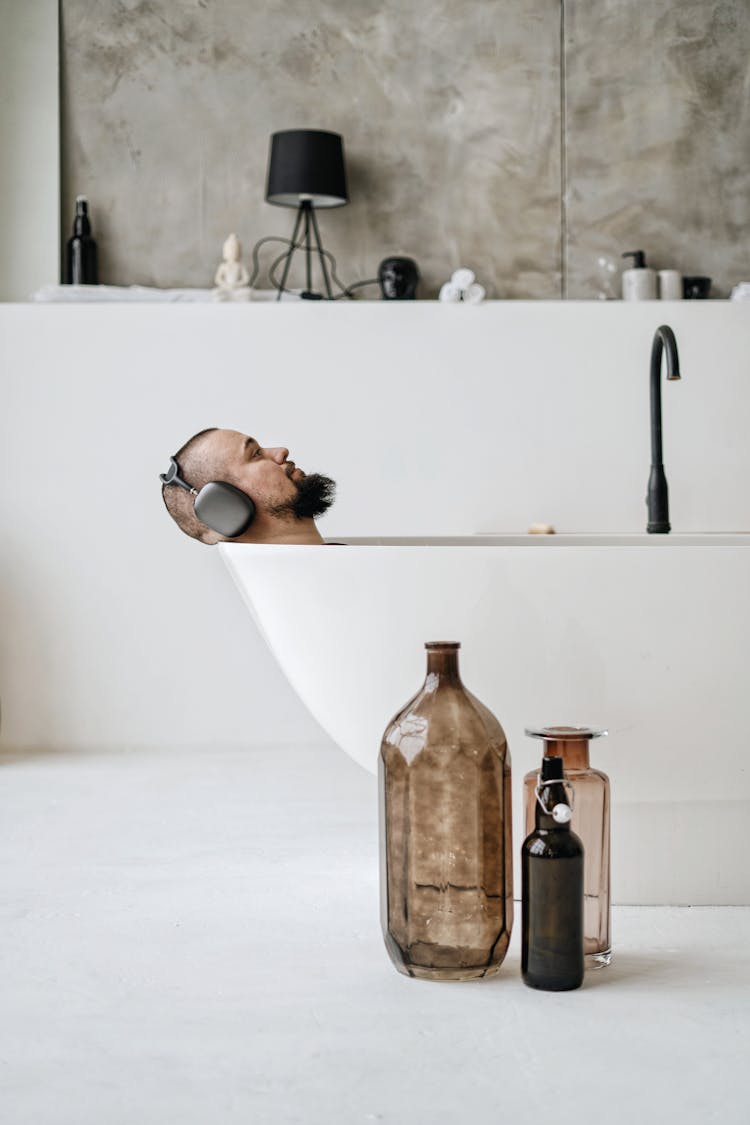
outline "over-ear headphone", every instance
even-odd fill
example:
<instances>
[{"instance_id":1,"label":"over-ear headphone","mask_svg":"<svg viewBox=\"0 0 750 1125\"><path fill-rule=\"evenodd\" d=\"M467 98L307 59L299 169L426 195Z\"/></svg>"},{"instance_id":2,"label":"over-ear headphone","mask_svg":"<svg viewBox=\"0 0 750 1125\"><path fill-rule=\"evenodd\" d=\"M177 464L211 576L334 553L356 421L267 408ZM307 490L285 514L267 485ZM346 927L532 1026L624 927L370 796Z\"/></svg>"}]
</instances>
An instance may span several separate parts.
<instances>
[{"instance_id":1,"label":"over-ear headphone","mask_svg":"<svg viewBox=\"0 0 750 1125\"><path fill-rule=\"evenodd\" d=\"M194 510L199 520L211 529L228 538L236 538L243 534L252 523L255 515L255 506L251 498L239 489L227 482L217 481L208 482L200 490L196 490L181 478L178 464L174 457L170 457L170 466L166 474L158 474L164 485L177 485L191 494L194 498Z\"/></svg>"}]
</instances>

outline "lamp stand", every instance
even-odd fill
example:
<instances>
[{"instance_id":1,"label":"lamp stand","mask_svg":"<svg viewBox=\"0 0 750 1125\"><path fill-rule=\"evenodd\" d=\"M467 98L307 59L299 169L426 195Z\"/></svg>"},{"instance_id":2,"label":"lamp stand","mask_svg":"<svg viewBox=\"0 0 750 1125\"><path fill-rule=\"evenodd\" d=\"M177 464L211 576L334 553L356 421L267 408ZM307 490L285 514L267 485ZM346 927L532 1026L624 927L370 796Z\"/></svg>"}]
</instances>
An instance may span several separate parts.
<instances>
[{"instance_id":1,"label":"lamp stand","mask_svg":"<svg viewBox=\"0 0 750 1125\"><path fill-rule=\"evenodd\" d=\"M299 205L289 250L285 256L284 268L276 300L279 301L285 289L286 282L294 252L299 248L304 250L306 263L306 289L300 296L309 299L323 299L321 294L312 292L312 253L317 250L328 299L334 299L331 288L328 271L322 249L317 221L314 208L311 200L303 200ZM302 240L298 247L297 239L300 228L304 223L304 230Z\"/></svg>"}]
</instances>

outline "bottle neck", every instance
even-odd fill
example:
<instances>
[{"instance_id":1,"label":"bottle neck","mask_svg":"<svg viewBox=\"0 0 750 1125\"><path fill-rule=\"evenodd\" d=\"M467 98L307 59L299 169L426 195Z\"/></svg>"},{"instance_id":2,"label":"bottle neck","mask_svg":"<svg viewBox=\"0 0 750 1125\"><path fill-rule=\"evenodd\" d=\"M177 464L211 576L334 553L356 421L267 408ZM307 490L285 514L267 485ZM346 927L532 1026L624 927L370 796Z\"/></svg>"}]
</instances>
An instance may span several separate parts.
<instances>
[{"instance_id":1,"label":"bottle neck","mask_svg":"<svg viewBox=\"0 0 750 1125\"><path fill-rule=\"evenodd\" d=\"M589 744L589 739L557 739L544 741L544 754L548 757L559 757L563 759L565 769L590 769Z\"/></svg>"},{"instance_id":2,"label":"bottle neck","mask_svg":"<svg viewBox=\"0 0 750 1125\"><path fill-rule=\"evenodd\" d=\"M449 684L461 685L458 662L458 647L446 647L427 648L427 679L434 686Z\"/></svg>"},{"instance_id":3,"label":"bottle neck","mask_svg":"<svg viewBox=\"0 0 750 1125\"><path fill-rule=\"evenodd\" d=\"M91 228L86 205L77 202L76 213L74 218L73 233L74 236L88 236L91 232Z\"/></svg>"},{"instance_id":4,"label":"bottle neck","mask_svg":"<svg viewBox=\"0 0 750 1125\"><path fill-rule=\"evenodd\" d=\"M557 823L552 814L553 808L558 804L570 804L563 783L553 783L541 787L539 791L539 799L535 801L535 829L565 832L570 832L570 823Z\"/></svg>"}]
</instances>

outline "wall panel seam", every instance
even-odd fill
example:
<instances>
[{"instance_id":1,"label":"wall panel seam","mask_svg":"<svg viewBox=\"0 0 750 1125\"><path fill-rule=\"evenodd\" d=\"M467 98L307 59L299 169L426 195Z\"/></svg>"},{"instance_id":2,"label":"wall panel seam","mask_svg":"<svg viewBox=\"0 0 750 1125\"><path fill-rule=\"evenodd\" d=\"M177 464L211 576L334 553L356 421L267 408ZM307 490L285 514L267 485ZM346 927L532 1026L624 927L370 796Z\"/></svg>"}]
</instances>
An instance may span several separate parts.
<instances>
[{"instance_id":1,"label":"wall panel seam","mask_svg":"<svg viewBox=\"0 0 750 1125\"><path fill-rule=\"evenodd\" d=\"M560 277L561 299L567 299L567 225L566 202L567 174L567 132L566 109L566 64L565 41L565 0L561 0L560 5Z\"/></svg>"}]
</instances>

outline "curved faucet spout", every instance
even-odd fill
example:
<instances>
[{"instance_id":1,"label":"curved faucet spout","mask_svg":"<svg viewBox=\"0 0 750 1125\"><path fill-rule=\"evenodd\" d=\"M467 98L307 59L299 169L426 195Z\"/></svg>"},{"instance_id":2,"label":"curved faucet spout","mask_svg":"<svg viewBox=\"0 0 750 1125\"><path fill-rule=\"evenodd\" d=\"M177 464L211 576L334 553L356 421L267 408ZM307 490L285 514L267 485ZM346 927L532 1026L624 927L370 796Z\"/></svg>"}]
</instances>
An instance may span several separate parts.
<instances>
[{"instance_id":1,"label":"curved faucet spout","mask_svg":"<svg viewBox=\"0 0 750 1125\"><path fill-rule=\"evenodd\" d=\"M651 467L646 500L648 507L648 517L647 532L652 533L666 533L670 531L667 482L663 467L662 434L661 381L662 355L666 352L667 380L672 381L681 379L676 339L673 331L668 325L661 325L655 332L652 344L650 374L651 440Z\"/></svg>"}]
</instances>

